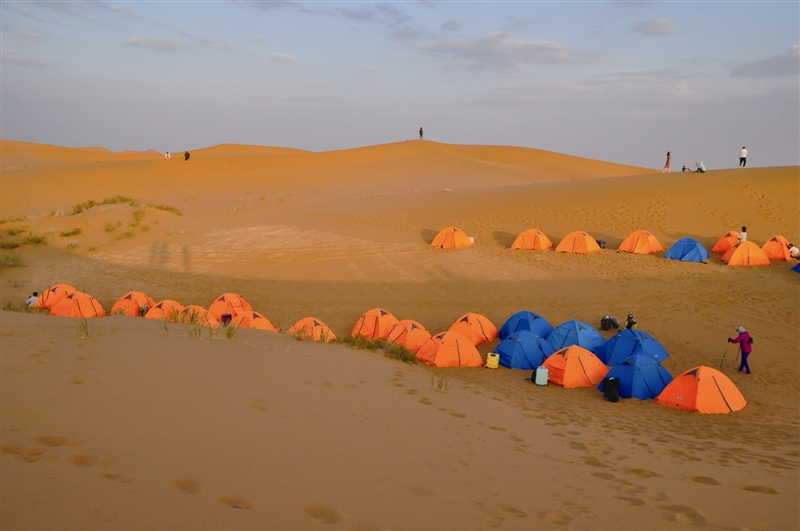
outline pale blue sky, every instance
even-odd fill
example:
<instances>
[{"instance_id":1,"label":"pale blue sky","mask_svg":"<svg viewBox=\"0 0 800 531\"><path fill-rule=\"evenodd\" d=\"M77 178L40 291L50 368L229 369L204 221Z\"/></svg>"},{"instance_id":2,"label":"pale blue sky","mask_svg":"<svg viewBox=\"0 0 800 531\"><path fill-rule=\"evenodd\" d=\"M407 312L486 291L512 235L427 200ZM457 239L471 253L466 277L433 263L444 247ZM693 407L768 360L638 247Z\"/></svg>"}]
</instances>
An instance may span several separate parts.
<instances>
[{"instance_id":1,"label":"pale blue sky","mask_svg":"<svg viewBox=\"0 0 800 531\"><path fill-rule=\"evenodd\" d=\"M800 165L800 4L796 2L621 2L132 2L2 1L2 138L75 146L101 145L110 149L189 150L225 142L294 147L319 151L414 139L422 125L428 139L443 142L518 145L650 167L662 167L667 149L673 152L673 167L703 160L708 168L735 167L741 145L747 145L752 166Z\"/></svg>"}]
</instances>

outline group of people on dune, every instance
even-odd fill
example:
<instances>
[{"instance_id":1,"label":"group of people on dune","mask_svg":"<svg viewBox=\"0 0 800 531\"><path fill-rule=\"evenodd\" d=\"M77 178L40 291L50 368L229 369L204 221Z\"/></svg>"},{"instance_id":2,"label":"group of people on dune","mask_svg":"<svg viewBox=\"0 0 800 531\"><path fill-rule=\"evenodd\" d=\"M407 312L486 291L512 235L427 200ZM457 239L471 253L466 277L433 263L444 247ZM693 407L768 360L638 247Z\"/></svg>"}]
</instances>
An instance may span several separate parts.
<instances>
[{"instance_id":1,"label":"group of people on dune","mask_svg":"<svg viewBox=\"0 0 800 531\"><path fill-rule=\"evenodd\" d=\"M745 146L743 146L740 152L739 163L739 167L746 167L747 150ZM666 163L661 173L671 173L671 152L668 151L666 157L667 155ZM700 173L706 173L706 168L703 162L701 161L695 164L696 170L693 172ZM685 165L683 165L681 172L692 172L692 170Z\"/></svg>"}]
</instances>

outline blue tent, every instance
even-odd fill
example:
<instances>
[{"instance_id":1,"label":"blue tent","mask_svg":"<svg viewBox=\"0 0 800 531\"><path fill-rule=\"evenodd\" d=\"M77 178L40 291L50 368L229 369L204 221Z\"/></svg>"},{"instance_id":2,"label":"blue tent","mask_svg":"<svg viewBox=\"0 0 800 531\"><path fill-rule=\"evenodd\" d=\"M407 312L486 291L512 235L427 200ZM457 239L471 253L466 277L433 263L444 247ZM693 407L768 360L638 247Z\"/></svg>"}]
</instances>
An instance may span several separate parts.
<instances>
[{"instance_id":1,"label":"blue tent","mask_svg":"<svg viewBox=\"0 0 800 531\"><path fill-rule=\"evenodd\" d=\"M794 271L798 273L800 273L800 264L797 264L796 266L792 268L792 271Z\"/></svg>"},{"instance_id":2,"label":"blue tent","mask_svg":"<svg viewBox=\"0 0 800 531\"><path fill-rule=\"evenodd\" d=\"M561 324L552 331L547 339L551 346L556 350L573 345L578 345L596 354L600 348L604 346L606 342L605 338L593 327L587 323L575 320L571 320Z\"/></svg>"},{"instance_id":3,"label":"blue tent","mask_svg":"<svg viewBox=\"0 0 800 531\"><path fill-rule=\"evenodd\" d=\"M499 364L509 368L532 370L540 366L546 358L553 354L554 350L547 340L532 332L523 330L512 335L508 338L504 340L495 348L495 352L500 354Z\"/></svg>"},{"instance_id":4,"label":"blue tent","mask_svg":"<svg viewBox=\"0 0 800 531\"><path fill-rule=\"evenodd\" d=\"M630 357L641 354L647 355L661 362L669 356L668 352L664 348L657 340L647 333L637 330L622 330L607 341L606 345L598 351L597 356L607 365L612 366L616 365Z\"/></svg>"},{"instance_id":5,"label":"blue tent","mask_svg":"<svg viewBox=\"0 0 800 531\"><path fill-rule=\"evenodd\" d=\"M672 375L655 359L647 355L636 355L625 360L615 366L607 373L606 378L613 377L620 379L620 397L625 398L633 397L643 400L656 398L673 379ZM603 381L597 388L602 392L604 388Z\"/></svg>"},{"instance_id":6,"label":"blue tent","mask_svg":"<svg viewBox=\"0 0 800 531\"><path fill-rule=\"evenodd\" d=\"M511 316L504 324L498 333L501 340L507 339L513 334L520 331L529 331L535 333L546 340L553 328L549 322L539 315L529 311L521 311Z\"/></svg>"},{"instance_id":7,"label":"blue tent","mask_svg":"<svg viewBox=\"0 0 800 531\"><path fill-rule=\"evenodd\" d=\"M688 262L703 262L709 260L709 254L699 241L687 237L678 241L664 254L663 258Z\"/></svg>"}]
</instances>

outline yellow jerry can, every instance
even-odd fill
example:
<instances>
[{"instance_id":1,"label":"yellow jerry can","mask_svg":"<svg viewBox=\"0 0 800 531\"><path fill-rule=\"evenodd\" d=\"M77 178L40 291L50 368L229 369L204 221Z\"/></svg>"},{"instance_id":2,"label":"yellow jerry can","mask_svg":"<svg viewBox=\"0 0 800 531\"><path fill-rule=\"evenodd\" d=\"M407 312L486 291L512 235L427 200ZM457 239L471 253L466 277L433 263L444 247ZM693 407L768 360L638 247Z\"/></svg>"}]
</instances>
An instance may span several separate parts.
<instances>
[{"instance_id":1,"label":"yellow jerry can","mask_svg":"<svg viewBox=\"0 0 800 531\"><path fill-rule=\"evenodd\" d=\"M496 353L488 353L487 360L485 366L492 369L497 369L499 365L499 361L500 355Z\"/></svg>"}]
</instances>

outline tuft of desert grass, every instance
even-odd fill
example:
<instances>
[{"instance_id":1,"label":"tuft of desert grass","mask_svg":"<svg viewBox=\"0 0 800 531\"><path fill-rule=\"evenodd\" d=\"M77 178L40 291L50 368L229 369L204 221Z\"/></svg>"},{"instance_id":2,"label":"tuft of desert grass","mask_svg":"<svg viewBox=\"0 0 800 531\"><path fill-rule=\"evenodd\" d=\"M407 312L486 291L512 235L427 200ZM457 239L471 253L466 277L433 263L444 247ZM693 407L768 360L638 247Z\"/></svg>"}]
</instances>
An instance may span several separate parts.
<instances>
[{"instance_id":1,"label":"tuft of desert grass","mask_svg":"<svg viewBox=\"0 0 800 531\"><path fill-rule=\"evenodd\" d=\"M442 393L447 393L451 388L448 378L445 376L436 376L431 373L430 380L430 385L433 390Z\"/></svg>"},{"instance_id":2,"label":"tuft of desert grass","mask_svg":"<svg viewBox=\"0 0 800 531\"><path fill-rule=\"evenodd\" d=\"M12 236L16 236L23 233L27 232L30 230L28 226L24 225L20 225L22 226L11 227L6 230L7 234Z\"/></svg>"},{"instance_id":3,"label":"tuft of desert grass","mask_svg":"<svg viewBox=\"0 0 800 531\"><path fill-rule=\"evenodd\" d=\"M19 247L19 244L16 242L8 241L4 240L0 240L0 249L13 249Z\"/></svg>"},{"instance_id":4,"label":"tuft of desert grass","mask_svg":"<svg viewBox=\"0 0 800 531\"><path fill-rule=\"evenodd\" d=\"M106 222L104 227L106 232L114 232L114 231L122 226L122 221L118 221L114 223L108 222L107 224Z\"/></svg>"},{"instance_id":5,"label":"tuft of desert grass","mask_svg":"<svg viewBox=\"0 0 800 531\"><path fill-rule=\"evenodd\" d=\"M86 318L78 320L78 325L77 336L81 339L85 339L90 337L92 331L90 327Z\"/></svg>"},{"instance_id":6,"label":"tuft of desert grass","mask_svg":"<svg viewBox=\"0 0 800 531\"><path fill-rule=\"evenodd\" d=\"M116 241L118 240L125 239L133 237L135 234L134 230L128 229L112 237L112 241Z\"/></svg>"},{"instance_id":7,"label":"tuft of desert grass","mask_svg":"<svg viewBox=\"0 0 800 531\"><path fill-rule=\"evenodd\" d=\"M27 306L28 305L18 306L14 305L12 302L8 301L2 305L2 311L9 311L21 313L34 314L49 314L49 310L41 308L35 308Z\"/></svg>"},{"instance_id":8,"label":"tuft of desert grass","mask_svg":"<svg viewBox=\"0 0 800 531\"><path fill-rule=\"evenodd\" d=\"M0 252L0 269L3 269L11 267L18 267L22 265L22 260L20 254L16 252Z\"/></svg>"},{"instance_id":9,"label":"tuft of desert grass","mask_svg":"<svg viewBox=\"0 0 800 531\"><path fill-rule=\"evenodd\" d=\"M238 328L234 325L229 324L226 328L225 333L226 339L230 340L234 340L236 337L238 332Z\"/></svg>"},{"instance_id":10,"label":"tuft of desert grass","mask_svg":"<svg viewBox=\"0 0 800 531\"><path fill-rule=\"evenodd\" d=\"M148 203L147 206L153 208L173 213L179 216L182 216L182 211L174 206L157 204L152 204Z\"/></svg>"},{"instance_id":11,"label":"tuft of desert grass","mask_svg":"<svg viewBox=\"0 0 800 531\"><path fill-rule=\"evenodd\" d=\"M82 229L80 228L74 228L68 231L64 231L59 234L60 237L67 237L74 236L82 234Z\"/></svg>"},{"instance_id":12,"label":"tuft of desert grass","mask_svg":"<svg viewBox=\"0 0 800 531\"><path fill-rule=\"evenodd\" d=\"M377 352L380 351L386 356L406 363L417 364L417 359L414 353L404 346L390 341L378 339L378 340L369 339L362 336L344 336L336 339L337 343L360 349L369 350Z\"/></svg>"},{"instance_id":13,"label":"tuft of desert grass","mask_svg":"<svg viewBox=\"0 0 800 531\"><path fill-rule=\"evenodd\" d=\"M42 235L37 235L30 233L23 239L22 243L31 245L46 244L46 236Z\"/></svg>"},{"instance_id":14,"label":"tuft of desert grass","mask_svg":"<svg viewBox=\"0 0 800 531\"><path fill-rule=\"evenodd\" d=\"M8 222L20 222L25 220L27 216L18 216L16 217L4 218L0 218L0 225L4 224Z\"/></svg>"},{"instance_id":15,"label":"tuft of desert grass","mask_svg":"<svg viewBox=\"0 0 800 531\"><path fill-rule=\"evenodd\" d=\"M97 206L102 205L126 203L134 207L138 207L140 203L134 197L125 195L117 194L119 195L110 196L106 197L99 201L89 200L76 204L72 206L71 214L74 215L78 214Z\"/></svg>"},{"instance_id":16,"label":"tuft of desert grass","mask_svg":"<svg viewBox=\"0 0 800 531\"><path fill-rule=\"evenodd\" d=\"M67 249L73 249L81 245L79 241L70 241L66 246Z\"/></svg>"}]
</instances>

